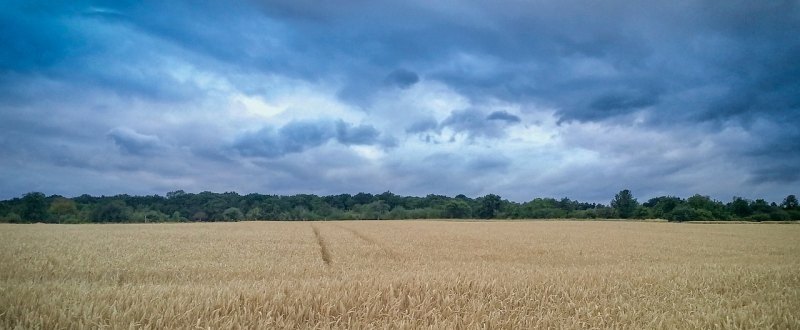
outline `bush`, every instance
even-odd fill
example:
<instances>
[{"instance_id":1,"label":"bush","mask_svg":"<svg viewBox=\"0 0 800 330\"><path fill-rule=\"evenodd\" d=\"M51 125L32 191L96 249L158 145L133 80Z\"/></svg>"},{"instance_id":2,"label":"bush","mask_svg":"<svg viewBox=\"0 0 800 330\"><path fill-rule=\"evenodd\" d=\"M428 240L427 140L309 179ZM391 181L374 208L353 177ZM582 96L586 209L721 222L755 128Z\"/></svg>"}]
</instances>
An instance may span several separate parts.
<instances>
[{"instance_id":1,"label":"bush","mask_svg":"<svg viewBox=\"0 0 800 330\"><path fill-rule=\"evenodd\" d=\"M752 215L746 219L759 222L762 221L767 221L771 220L770 215L768 214L762 213L759 213Z\"/></svg>"},{"instance_id":2,"label":"bush","mask_svg":"<svg viewBox=\"0 0 800 330\"><path fill-rule=\"evenodd\" d=\"M7 223L21 223L22 221L21 216L16 213L12 212L9 213L2 217L0 217L0 222Z\"/></svg>"},{"instance_id":3,"label":"bush","mask_svg":"<svg viewBox=\"0 0 800 330\"><path fill-rule=\"evenodd\" d=\"M786 221L791 219L790 215L785 211L781 210L774 210L769 214L770 220L775 221Z\"/></svg>"},{"instance_id":4,"label":"bush","mask_svg":"<svg viewBox=\"0 0 800 330\"><path fill-rule=\"evenodd\" d=\"M713 215L710 211L702 209L696 209L686 206L677 206L673 211L669 213L667 217L669 221L681 222L686 221L697 221L712 220L714 219Z\"/></svg>"},{"instance_id":5,"label":"bush","mask_svg":"<svg viewBox=\"0 0 800 330\"><path fill-rule=\"evenodd\" d=\"M587 209L589 210L582 210L574 211L570 213L570 216L577 219L593 219L597 218L597 216L596 212L592 209Z\"/></svg>"}]
</instances>

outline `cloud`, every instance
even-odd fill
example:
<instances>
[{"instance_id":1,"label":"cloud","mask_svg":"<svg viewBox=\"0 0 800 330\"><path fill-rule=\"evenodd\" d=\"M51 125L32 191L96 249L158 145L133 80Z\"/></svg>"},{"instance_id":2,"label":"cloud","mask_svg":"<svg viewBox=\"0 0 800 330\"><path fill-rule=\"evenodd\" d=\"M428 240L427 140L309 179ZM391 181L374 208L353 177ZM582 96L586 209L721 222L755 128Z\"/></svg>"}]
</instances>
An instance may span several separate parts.
<instances>
[{"instance_id":1,"label":"cloud","mask_svg":"<svg viewBox=\"0 0 800 330\"><path fill-rule=\"evenodd\" d=\"M130 154L139 155L149 154L154 152L160 148L161 142L158 136L152 135L141 134L132 129L125 127L118 127L109 131L107 135L122 151Z\"/></svg>"},{"instance_id":2,"label":"cloud","mask_svg":"<svg viewBox=\"0 0 800 330\"><path fill-rule=\"evenodd\" d=\"M415 72L403 69L397 69L386 76L385 82L390 85L396 86L402 89L408 88L415 84L419 81L419 76Z\"/></svg>"},{"instance_id":3,"label":"cloud","mask_svg":"<svg viewBox=\"0 0 800 330\"><path fill-rule=\"evenodd\" d=\"M501 138L505 136L505 129L506 125L518 123L520 118L502 111L496 111L488 115L482 111L475 109L465 109L467 110L453 111L450 116L440 123L440 127L445 128L449 128L459 133L466 133L470 139L481 137L492 138Z\"/></svg>"},{"instance_id":4,"label":"cloud","mask_svg":"<svg viewBox=\"0 0 800 330\"><path fill-rule=\"evenodd\" d=\"M329 141L334 140L344 145L376 145L379 141L380 133L372 126L364 124L356 126L342 121L319 120L315 121L302 120L290 122L276 130L272 127L265 127L255 132L245 134L234 143L233 148L243 155L270 158L275 158L294 153L301 153L307 150L323 145Z\"/></svg>"},{"instance_id":5,"label":"cloud","mask_svg":"<svg viewBox=\"0 0 800 330\"><path fill-rule=\"evenodd\" d=\"M769 198L792 193L798 181L798 135L800 100L800 11L794 1L728 1L722 4L701 0L670 2L602 1L515 2L345 1L334 5L307 1L240 1L199 4L185 1L92 3L56 1L42 7L14 0L0 6L0 128L0 170L3 196L14 196L35 187L59 187L59 193L158 192L182 185L202 190L337 191L374 189L376 181L397 193L498 193L521 200L540 193L606 202L623 184L645 195L661 193L760 193ZM356 161L358 175L346 175ZM211 179L206 173L227 173Z\"/></svg>"},{"instance_id":6,"label":"cloud","mask_svg":"<svg viewBox=\"0 0 800 330\"><path fill-rule=\"evenodd\" d=\"M437 121L431 118L422 119L413 123L405 129L407 133L418 133L435 130L437 129L439 125Z\"/></svg>"},{"instance_id":7,"label":"cloud","mask_svg":"<svg viewBox=\"0 0 800 330\"><path fill-rule=\"evenodd\" d=\"M521 122L521 119L517 116L504 111L496 111L491 113L485 118L488 120L496 120L505 121L509 123L517 123Z\"/></svg>"},{"instance_id":8,"label":"cloud","mask_svg":"<svg viewBox=\"0 0 800 330\"><path fill-rule=\"evenodd\" d=\"M371 145L376 143L380 134L373 126L363 124L358 126L354 126L346 123L343 121L338 121L336 124L336 138L338 142L347 145Z\"/></svg>"}]
</instances>

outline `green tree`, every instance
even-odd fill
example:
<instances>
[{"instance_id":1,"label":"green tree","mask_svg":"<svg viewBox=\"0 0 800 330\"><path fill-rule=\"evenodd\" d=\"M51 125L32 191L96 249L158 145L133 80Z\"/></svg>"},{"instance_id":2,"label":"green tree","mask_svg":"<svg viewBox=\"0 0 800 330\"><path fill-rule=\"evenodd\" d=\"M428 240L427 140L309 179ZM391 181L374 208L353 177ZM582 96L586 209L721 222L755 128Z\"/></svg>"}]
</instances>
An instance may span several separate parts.
<instances>
[{"instance_id":1,"label":"green tree","mask_svg":"<svg viewBox=\"0 0 800 330\"><path fill-rule=\"evenodd\" d=\"M788 210L793 210L798 208L798 200L795 195L788 195L783 201L781 204L781 208Z\"/></svg>"},{"instance_id":2,"label":"green tree","mask_svg":"<svg viewBox=\"0 0 800 330\"><path fill-rule=\"evenodd\" d=\"M57 218L60 223L70 218L77 216L78 210L75 202L69 199L61 197L58 197L50 203L49 212L51 214Z\"/></svg>"},{"instance_id":3,"label":"green tree","mask_svg":"<svg viewBox=\"0 0 800 330\"><path fill-rule=\"evenodd\" d=\"M122 222L130 220L131 210L123 200L116 199L98 205L91 213L90 218L93 222Z\"/></svg>"},{"instance_id":4,"label":"green tree","mask_svg":"<svg viewBox=\"0 0 800 330\"><path fill-rule=\"evenodd\" d=\"M24 195L22 199L22 204L23 204L21 216L23 220L27 222L46 221L48 217L46 197L42 192L31 192Z\"/></svg>"},{"instance_id":5,"label":"green tree","mask_svg":"<svg viewBox=\"0 0 800 330\"><path fill-rule=\"evenodd\" d=\"M168 199L178 198L186 195L185 191L181 190L177 190L175 191L167 192L166 197Z\"/></svg>"},{"instance_id":6,"label":"green tree","mask_svg":"<svg viewBox=\"0 0 800 330\"><path fill-rule=\"evenodd\" d=\"M667 217L669 221L674 221L681 222L685 221L702 220L712 220L713 216L711 212L707 210L693 208L686 205L682 205L675 208Z\"/></svg>"},{"instance_id":7,"label":"green tree","mask_svg":"<svg viewBox=\"0 0 800 330\"><path fill-rule=\"evenodd\" d=\"M365 219L386 219L386 216L389 210L389 205L382 200L376 200L372 202L362 206L358 209L361 211L361 217Z\"/></svg>"},{"instance_id":8,"label":"green tree","mask_svg":"<svg viewBox=\"0 0 800 330\"><path fill-rule=\"evenodd\" d=\"M748 201L740 197L734 197L730 205L731 212L738 217L742 217L741 218L750 216L752 214L752 210Z\"/></svg>"},{"instance_id":9,"label":"green tree","mask_svg":"<svg viewBox=\"0 0 800 330\"><path fill-rule=\"evenodd\" d=\"M12 212L9 213L2 217L0 217L0 222L13 223L19 223L23 222L21 216L16 213Z\"/></svg>"},{"instance_id":10,"label":"green tree","mask_svg":"<svg viewBox=\"0 0 800 330\"><path fill-rule=\"evenodd\" d=\"M672 196L663 196L659 197L653 198L644 204L645 207L649 207L651 210L651 215L656 218L666 218L666 216L678 206L684 202L680 198Z\"/></svg>"},{"instance_id":11,"label":"green tree","mask_svg":"<svg viewBox=\"0 0 800 330\"><path fill-rule=\"evenodd\" d=\"M471 215L471 209L468 203L463 200L458 199L454 199L447 202L444 207L443 213L443 217L448 218L469 218Z\"/></svg>"},{"instance_id":12,"label":"green tree","mask_svg":"<svg viewBox=\"0 0 800 330\"><path fill-rule=\"evenodd\" d=\"M223 216L224 220L229 221L238 221L244 219L244 215L242 211L238 208L234 207L230 207L223 211Z\"/></svg>"},{"instance_id":13,"label":"green tree","mask_svg":"<svg viewBox=\"0 0 800 330\"><path fill-rule=\"evenodd\" d=\"M262 209L258 207L252 207L246 214L245 218L248 220L261 220L262 218Z\"/></svg>"},{"instance_id":14,"label":"green tree","mask_svg":"<svg viewBox=\"0 0 800 330\"><path fill-rule=\"evenodd\" d=\"M207 221L209 218L207 213L203 211L198 211L194 213L191 219L194 221Z\"/></svg>"},{"instance_id":15,"label":"green tree","mask_svg":"<svg viewBox=\"0 0 800 330\"><path fill-rule=\"evenodd\" d=\"M635 215L637 208L639 205L638 201L634 198L631 192L627 189L625 189L616 194L614 198L611 202L611 206L619 217L625 219L629 218Z\"/></svg>"},{"instance_id":16,"label":"green tree","mask_svg":"<svg viewBox=\"0 0 800 330\"><path fill-rule=\"evenodd\" d=\"M763 199L757 199L752 202L751 201L750 207L753 211L755 213L762 213L766 214L770 213L771 209L772 209L768 202L767 202Z\"/></svg>"},{"instance_id":17,"label":"green tree","mask_svg":"<svg viewBox=\"0 0 800 330\"><path fill-rule=\"evenodd\" d=\"M497 214L500 209L502 202L501 197L497 195L493 194L489 194L485 196L480 198L480 207L478 211L478 216L482 218L489 219L494 218Z\"/></svg>"},{"instance_id":18,"label":"green tree","mask_svg":"<svg viewBox=\"0 0 800 330\"><path fill-rule=\"evenodd\" d=\"M173 212L169 219L169 221L178 222L182 222L186 221L186 218L183 217L179 211L174 211L176 212Z\"/></svg>"}]
</instances>

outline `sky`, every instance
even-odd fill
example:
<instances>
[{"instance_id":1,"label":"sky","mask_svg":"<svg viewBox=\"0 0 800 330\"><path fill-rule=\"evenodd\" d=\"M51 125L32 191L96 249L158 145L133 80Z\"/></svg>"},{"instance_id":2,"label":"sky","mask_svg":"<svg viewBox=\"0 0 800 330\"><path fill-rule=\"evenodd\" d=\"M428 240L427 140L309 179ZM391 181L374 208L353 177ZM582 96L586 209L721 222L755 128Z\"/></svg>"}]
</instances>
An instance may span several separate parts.
<instances>
[{"instance_id":1,"label":"sky","mask_svg":"<svg viewBox=\"0 0 800 330\"><path fill-rule=\"evenodd\" d=\"M323 1L299 0L261 1L52 1L6 0L0 4L0 199L13 198L32 191L64 195L164 194L172 190L280 194L392 193L421 196L431 194L481 196L492 192L520 203L536 197L567 197L583 201L607 203L620 189L630 189L640 201L663 194L687 197L697 193L728 202L734 196L780 202L786 196L800 191L800 1L677 1L363 0Z\"/></svg>"}]
</instances>

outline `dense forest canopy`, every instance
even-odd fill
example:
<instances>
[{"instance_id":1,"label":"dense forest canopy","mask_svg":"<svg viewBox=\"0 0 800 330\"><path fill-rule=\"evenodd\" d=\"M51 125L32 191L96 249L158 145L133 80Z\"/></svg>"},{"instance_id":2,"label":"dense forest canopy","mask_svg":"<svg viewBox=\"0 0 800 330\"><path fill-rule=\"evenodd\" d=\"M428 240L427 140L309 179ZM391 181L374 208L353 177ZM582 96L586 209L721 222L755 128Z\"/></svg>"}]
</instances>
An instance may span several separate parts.
<instances>
[{"instance_id":1,"label":"dense forest canopy","mask_svg":"<svg viewBox=\"0 0 800 330\"><path fill-rule=\"evenodd\" d=\"M493 219L549 219L558 218L591 219L631 218L635 219L658 218L674 221L707 220L739 220L762 221L800 220L800 209L795 195L789 195L779 204L761 199L752 200L736 197L726 203L698 194L685 199L673 196L662 196L640 203L629 190L623 190L614 196L608 205L581 202L565 198L538 198L522 203L510 201L493 194L475 198L459 195L452 197L430 194L424 197L403 196L388 192L377 194L364 193L321 196L310 194L300 194L288 196L256 194L241 195L235 192L215 193L211 192L189 193L179 190L162 195L139 196L122 195L94 197L89 195L69 198L56 195L48 196L40 192L32 192L20 197L0 202L0 222L21 223L39 222L56 223L169 222L263 220L328 220L458 218Z\"/></svg>"}]
</instances>

